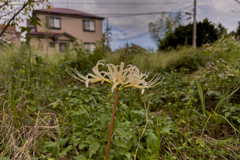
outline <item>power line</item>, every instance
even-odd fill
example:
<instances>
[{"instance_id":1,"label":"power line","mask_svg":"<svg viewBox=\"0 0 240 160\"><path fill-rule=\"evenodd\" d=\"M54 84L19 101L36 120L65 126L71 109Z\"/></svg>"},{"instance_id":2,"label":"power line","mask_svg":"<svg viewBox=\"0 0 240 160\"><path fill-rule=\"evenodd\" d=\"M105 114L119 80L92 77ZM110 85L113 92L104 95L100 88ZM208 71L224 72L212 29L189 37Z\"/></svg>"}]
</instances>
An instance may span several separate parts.
<instances>
[{"instance_id":1,"label":"power line","mask_svg":"<svg viewBox=\"0 0 240 160\"><path fill-rule=\"evenodd\" d=\"M159 14L166 13L180 13L178 12L169 12L163 11L161 12L156 12L142 13L125 13L121 14L117 13L112 13L106 14L108 13L104 14L96 14L99 15L105 15L109 18L116 17L120 18L118 17L127 17L134 16L149 15ZM184 12L179 12L182 13L186 13ZM111 15L112 16L107 16L107 15Z\"/></svg>"},{"instance_id":2,"label":"power line","mask_svg":"<svg viewBox=\"0 0 240 160\"><path fill-rule=\"evenodd\" d=\"M222 20L215 8L214 5L213 5L211 0L209 0L211 4L212 8L213 7L215 16L216 18L216 14L215 13L217 13L217 14L220 19L220 21L224 22Z\"/></svg>"},{"instance_id":3,"label":"power line","mask_svg":"<svg viewBox=\"0 0 240 160\"><path fill-rule=\"evenodd\" d=\"M128 38L120 39L116 39L117 41L126 40L139 38L147 35L148 34L150 33L148 32L146 33L145 33L135 36ZM136 30L136 29L132 32L131 33L135 32L142 29L143 28L147 27L145 26L144 26L140 28ZM168 13L166 12L154 12L157 13ZM131 34L129 32L122 35ZM167 8L169 8L173 5L171 5ZM152 13L148 13L150 14L154 13L153 11ZM176 0L176 2L174 4L178 2ZM187 8L190 7L189 5ZM179 13L178 11L177 13ZM186 13L185 11L184 13Z\"/></svg>"},{"instance_id":4,"label":"power line","mask_svg":"<svg viewBox=\"0 0 240 160\"><path fill-rule=\"evenodd\" d=\"M225 0L224 1L234 8L238 10L239 12L240 10L240 9L237 8ZM233 9L232 12L234 12Z\"/></svg>"},{"instance_id":5,"label":"power line","mask_svg":"<svg viewBox=\"0 0 240 160\"><path fill-rule=\"evenodd\" d=\"M139 38L147 35L148 34L150 33L148 32L135 36L127 38L122 38L124 39L119 38L112 41L115 41L127 40ZM167 25L165 24L164 24L159 27L164 27ZM133 32L132 31L132 33L133 33Z\"/></svg>"},{"instance_id":6,"label":"power line","mask_svg":"<svg viewBox=\"0 0 240 160\"><path fill-rule=\"evenodd\" d=\"M125 33L123 35L127 35L127 34L130 34L136 32L146 27L148 27L148 25L147 26L142 26L138 28L137 29L135 28L134 31L131 32ZM185 7L183 10L191 6ZM176 12L176 13L179 13L179 12ZM192 5L191 5L192 6ZM184 12L185 13L185 12Z\"/></svg>"},{"instance_id":7,"label":"power line","mask_svg":"<svg viewBox=\"0 0 240 160\"><path fill-rule=\"evenodd\" d=\"M145 24L140 26L139 25L138 29L135 28L133 32L137 31L136 30L140 30L141 27L141 29L145 27ZM180 1L178 0L177 1L170 5L163 10L165 10L171 7L178 2ZM130 32L126 33L123 35L129 34L129 33ZM150 21L153 19L155 18L150 18L152 19Z\"/></svg>"},{"instance_id":8,"label":"power line","mask_svg":"<svg viewBox=\"0 0 240 160\"><path fill-rule=\"evenodd\" d=\"M146 27L147 26L142 26L144 27L141 27L137 29L135 28L133 32L130 33L132 33L140 30ZM163 13L167 13L168 12L161 12ZM129 33L124 33L126 34L122 34L125 35ZM170 12L168 13L173 13L174 12ZM180 12L175 12L178 13ZM182 12L185 13L187 12ZM191 6L192 6L192 5L191 4Z\"/></svg>"},{"instance_id":9,"label":"power line","mask_svg":"<svg viewBox=\"0 0 240 160\"><path fill-rule=\"evenodd\" d=\"M124 35L131 34L140 30L146 27L148 27L148 24L147 26L143 26L137 29L135 27L134 31L122 34Z\"/></svg>"},{"instance_id":10,"label":"power line","mask_svg":"<svg viewBox=\"0 0 240 160\"><path fill-rule=\"evenodd\" d=\"M156 11L156 9L158 9L160 7L158 6L151 11ZM137 28L139 28L139 26L137 28L134 28L135 31L136 29L139 30L139 29L137 29ZM143 28L142 26L141 28ZM164 9L165 10L166 8ZM136 21L136 19L135 20ZM125 31L127 31L125 30ZM175 3L175 2L174 2ZM171 6L171 5L170 6ZM133 22L132 22L133 23Z\"/></svg>"}]
</instances>

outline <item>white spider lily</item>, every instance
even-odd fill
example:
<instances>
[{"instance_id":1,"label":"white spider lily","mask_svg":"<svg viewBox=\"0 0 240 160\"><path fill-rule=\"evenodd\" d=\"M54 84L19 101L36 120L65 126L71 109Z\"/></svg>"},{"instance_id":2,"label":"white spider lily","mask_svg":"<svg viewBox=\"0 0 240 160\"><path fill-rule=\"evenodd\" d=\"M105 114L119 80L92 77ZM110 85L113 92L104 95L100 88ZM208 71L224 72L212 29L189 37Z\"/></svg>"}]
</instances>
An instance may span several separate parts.
<instances>
[{"instance_id":1,"label":"white spider lily","mask_svg":"<svg viewBox=\"0 0 240 160\"><path fill-rule=\"evenodd\" d=\"M105 78L104 77L102 74L102 72L99 72L98 66L100 65L104 65L103 66L105 65L100 62L102 61L104 60L102 60L100 61L99 60L97 64L94 68L93 66L93 73L95 74L90 73L86 76L84 76L75 69L71 68L70 71L67 70L68 73L76 79L80 81L85 83L86 87L88 87L88 84L91 83L99 82L101 82L99 81L104 82L104 81L110 83L112 82ZM88 78L91 77L93 78Z\"/></svg>"},{"instance_id":2,"label":"white spider lily","mask_svg":"<svg viewBox=\"0 0 240 160\"><path fill-rule=\"evenodd\" d=\"M121 62L120 67L119 65L107 64L108 71L103 71L99 72L98 66L101 65L105 66L104 65L104 64L100 62L104 60L100 60L94 68L93 66L93 72L94 74L89 73L86 77L81 74L75 69L71 69L68 73L78 80L85 83L87 88L89 83L93 83L102 81L103 82L107 82L111 84L112 86L112 91L113 93L114 89L121 90L124 88L126 88L130 87L142 89L142 95L144 92L146 87L147 88L153 87L159 84L166 77L162 78L160 74L155 74L155 75L148 83L146 80L152 72L145 73L145 74L141 73L137 67L135 66L129 65L125 70L124 67L124 62ZM93 78L88 78L91 77Z\"/></svg>"}]
</instances>

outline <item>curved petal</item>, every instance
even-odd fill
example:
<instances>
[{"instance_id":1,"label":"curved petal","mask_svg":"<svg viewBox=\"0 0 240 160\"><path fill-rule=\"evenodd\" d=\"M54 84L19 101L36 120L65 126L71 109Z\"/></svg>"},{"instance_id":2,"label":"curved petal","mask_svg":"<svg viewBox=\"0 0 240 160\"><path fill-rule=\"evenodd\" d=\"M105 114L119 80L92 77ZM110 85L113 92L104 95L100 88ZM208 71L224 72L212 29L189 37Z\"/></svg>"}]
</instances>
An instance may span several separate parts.
<instances>
[{"instance_id":1,"label":"curved petal","mask_svg":"<svg viewBox=\"0 0 240 160\"><path fill-rule=\"evenodd\" d=\"M120 82L115 82L117 83L114 83L111 89L112 93L113 92L115 88L116 88L119 83Z\"/></svg>"},{"instance_id":2,"label":"curved petal","mask_svg":"<svg viewBox=\"0 0 240 160\"><path fill-rule=\"evenodd\" d=\"M145 90L146 89L142 89L141 94L143 94Z\"/></svg>"}]
</instances>

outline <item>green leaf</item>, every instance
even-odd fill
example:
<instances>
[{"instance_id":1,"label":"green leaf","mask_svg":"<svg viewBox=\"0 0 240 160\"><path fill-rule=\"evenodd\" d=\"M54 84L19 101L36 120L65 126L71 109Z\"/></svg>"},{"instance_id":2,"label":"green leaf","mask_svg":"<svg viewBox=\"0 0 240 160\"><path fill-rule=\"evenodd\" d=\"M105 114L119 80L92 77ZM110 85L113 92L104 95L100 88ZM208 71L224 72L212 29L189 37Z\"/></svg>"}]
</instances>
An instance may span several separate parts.
<instances>
[{"instance_id":1,"label":"green leaf","mask_svg":"<svg viewBox=\"0 0 240 160\"><path fill-rule=\"evenodd\" d=\"M104 125L107 121L108 119L108 115L106 114L101 114L100 119L100 121L102 125L103 127Z\"/></svg>"},{"instance_id":2,"label":"green leaf","mask_svg":"<svg viewBox=\"0 0 240 160\"><path fill-rule=\"evenodd\" d=\"M77 156L72 157L76 160L87 160L87 158L85 156L81 155Z\"/></svg>"},{"instance_id":3,"label":"green leaf","mask_svg":"<svg viewBox=\"0 0 240 160\"><path fill-rule=\"evenodd\" d=\"M73 146L71 145L69 146L63 150L63 151L64 156L68 154L66 153L73 149Z\"/></svg>"},{"instance_id":4,"label":"green leaf","mask_svg":"<svg viewBox=\"0 0 240 160\"><path fill-rule=\"evenodd\" d=\"M94 143L90 144L89 151L89 157L91 158L92 155L96 153L96 151L100 148L100 144L97 142L92 142Z\"/></svg>"},{"instance_id":5,"label":"green leaf","mask_svg":"<svg viewBox=\"0 0 240 160\"><path fill-rule=\"evenodd\" d=\"M119 146L117 147L127 148L127 146L124 142L120 141L114 141L114 143L113 141L114 145Z\"/></svg>"},{"instance_id":6,"label":"green leaf","mask_svg":"<svg viewBox=\"0 0 240 160\"><path fill-rule=\"evenodd\" d=\"M239 117L237 116L233 116L231 117L235 120L239 119Z\"/></svg>"},{"instance_id":7,"label":"green leaf","mask_svg":"<svg viewBox=\"0 0 240 160\"><path fill-rule=\"evenodd\" d=\"M130 159L132 155L131 156L131 152L130 154L129 152L124 155L129 159Z\"/></svg>"},{"instance_id":8,"label":"green leaf","mask_svg":"<svg viewBox=\"0 0 240 160\"><path fill-rule=\"evenodd\" d=\"M205 141L200 138L197 138L196 140L196 144L199 144L201 147L205 147Z\"/></svg>"},{"instance_id":9,"label":"green leaf","mask_svg":"<svg viewBox=\"0 0 240 160\"><path fill-rule=\"evenodd\" d=\"M0 157L0 160L11 160L6 157Z\"/></svg>"},{"instance_id":10,"label":"green leaf","mask_svg":"<svg viewBox=\"0 0 240 160\"><path fill-rule=\"evenodd\" d=\"M230 107L230 111L233 112L234 112L240 107L234 106L232 107Z\"/></svg>"},{"instance_id":11,"label":"green leaf","mask_svg":"<svg viewBox=\"0 0 240 160\"><path fill-rule=\"evenodd\" d=\"M127 139L129 139L129 136L127 132L122 128L117 128L116 131L118 133L120 133L118 134Z\"/></svg>"},{"instance_id":12,"label":"green leaf","mask_svg":"<svg viewBox=\"0 0 240 160\"><path fill-rule=\"evenodd\" d=\"M79 144L78 148L81 150L82 149L86 147L88 145L84 144Z\"/></svg>"},{"instance_id":13,"label":"green leaf","mask_svg":"<svg viewBox=\"0 0 240 160\"><path fill-rule=\"evenodd\" d=\"M219 113L217 111L218 109L225 100L226 99L228 98L229 100L230 98L239 88L238 87L235 91L234 89L230 94L230 90L235 83L236 80L234 80L234 81L230 86L223 96L215 107L214 112ZM240 83L238 82L236 86Z\"/></svg>"},{"instance_id":14,"label":"green leaf","mask_svg":"<svg viewBox=\"0 0 240 160\"><path fill-rule=\"evenodd\" d=\"M199 144L200 144L201 147L205 147L205 141L203 140L201 140Z\"/></svg>"},{"instance_id":15,"label":"green leaf","mask_svg":"<svg viewBox=\"0 0 240 160\"><path fill-rule=\"evenodd\" d=\"M150 132L149 131L147 138L147 144L148 146L152 146L153 144L157 142L158 138L157 137L154 133Z\"/></svg>"},{"instance_id":16,"label":"green leaf","mask_svg":"<svg viewBox=\"0 0 240 160\"><path fill-rule=\"evenodd\" d=\"M64 146L67 142L69 139L70 138L63 139L65 138L61 138L59 139L61 146Z\"/></svg>"},{"instance_id":17,"label":"green leaf","mask_svg":"<svg viewBox=\"0 0 240 160\"><path fill-rule=\"evenodd\" d=\"M238 123L240 123L240 118L237 119Z\"/></svg>"},{"instance_id":18,"label":"green leaf","mask_svg":"<svg viewBox=\"0 0 240 160\"><path fill-rule=\"evenodd\" d=\"M230 112L226 112L225 115L226 118L230 116L232 114Z\"/></svg>"}]
</instances>

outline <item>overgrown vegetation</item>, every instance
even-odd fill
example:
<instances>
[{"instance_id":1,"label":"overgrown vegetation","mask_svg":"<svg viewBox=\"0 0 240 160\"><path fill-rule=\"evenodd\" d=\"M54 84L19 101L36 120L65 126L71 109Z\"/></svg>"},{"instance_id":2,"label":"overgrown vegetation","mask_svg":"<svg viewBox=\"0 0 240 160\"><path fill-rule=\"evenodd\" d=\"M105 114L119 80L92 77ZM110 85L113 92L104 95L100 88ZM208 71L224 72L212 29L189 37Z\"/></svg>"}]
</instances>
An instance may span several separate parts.
<instances>
[{"instance_id":1,"label":"overgrown vegetation","mask_svg":"<svg viewBox=\"0 0 240 160\"><path fill-rule=\"evenodd\" d=\"M167 77L159 86L149 89L142 95L140 90L131 88L119 93L119 102L117 107L110 155L111 159L127 160L136 159L142 160L173 159L193 160L198 159L240 159L239 128L240 119L239 82L240 53L238 41L234 41L230 38L223 38L209 47L197 49L195 53L191 48L185 47L165 53L141 54L133 54L131 62L143 71L150 70L163 74L168 71ZM0 52L0 86L1 90L0 97L0 157L5 160L12 159L44 159L48 160L53 159L57 160L70 159L81 160L88 159L104 159L108 137L108 133L114 101L114 93L111 93L111 87L106 84L94 84L87 88L68 75L65 70L68 67L76 68L83 74L91 71L91 67L100 59L105 59L109 63L119 64L123 57L116 54L106 53L100 45L94 54L87 54L77 45L73 51L66 52L62 57L57 55L58 60L52 61L54 55L36 55L33 49L30 53L23 44L19 49L5 47Z\"/></svg>"}]
</instances>

